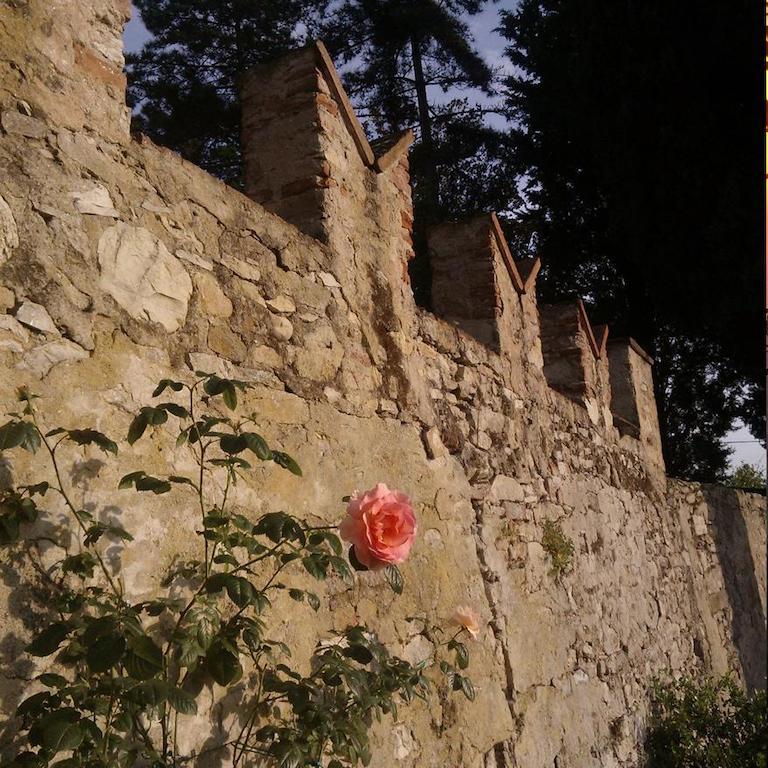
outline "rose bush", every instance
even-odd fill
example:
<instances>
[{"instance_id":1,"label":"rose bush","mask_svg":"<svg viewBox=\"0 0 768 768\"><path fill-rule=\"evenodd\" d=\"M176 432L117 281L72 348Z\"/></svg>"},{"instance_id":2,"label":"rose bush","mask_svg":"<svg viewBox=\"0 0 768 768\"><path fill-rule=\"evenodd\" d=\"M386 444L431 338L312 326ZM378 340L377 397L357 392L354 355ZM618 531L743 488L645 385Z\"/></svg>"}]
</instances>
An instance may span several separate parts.
<instances>
[{"instance_id":1,"label":"rose bush","mask_svg":"<svg viewBox=\"0 0 768 768\"><path fill-rule=\"evenodd\" d=\"M356 492L348 501L347 516L338 528L342 539L352 544L357 561L370 570L377 570L404 562L408 556L417 532L416 520L409 497L401 492L390 490L385 483L379 483L361 495Z\"/></svg>"},{"instance_id":2,"label":"rose bush","mask_svg":"<svg viewBox=\"0 0 768 768\"><path fill-rule=\"evenodd\" d=\"M320 611L325 598L305 588L306 573L316 581L354 578L333 526L320 519L311 523L286 512L267 512L252 519L250 510L233 507L231 489L263 461L301 477L299 464L256 432L255 416L236 417L239 395L249 387L246 383L198 371L192 383L163 379L152 394L173 399L142 407L130 424L126 441L132 445L157 430L175 436L177 449L187 451L196 470L188 475L152 475L135 467L119 481L118 492L179 495L175 503L197 512L198 556L176 566L171 562L162 584L168 590L136 603L117 557L106 556L133 540L112 512L124 506L125 496L99 508L83 504L76 478L65 470L69 461L82 461L81 446L118 456L119 444L95 429L49 428L35 406L36 395L20 390L18 409L0 429L0 452L23 450L44 455L47 469L36 458L31 468L40 475L0 491L0 546L31 562L40 581L33 591L41 596L35 631L26 652L42 670L17 710L16 737L2 768L135 768L180 768L198 764L203 753L231 768L342 768L370 763L369 729L374 718L397 713L399 704L426 697L430 682L428 668L438 666L452 689L474 699L474 688L464 673L470 658L459 636L472 630L464 624L448 639L424 617L424 635L433 642L433 654L415 665L390 653L367 626L329 627L332 642L319 640L309 658L293 669L291 648L272 634L271 607L280 594ZM342 526L354 568L380 569L396 594L404 589L397 565L408 557L417 529L409 497L381 483L350 500ZM197 714L197 700L203 689L214 691L217 704L226 698L237 704L230 722L212 720L204 752L184 745L185 718ZM70 524L58 526L64 510ZM301 585L289 582L303 573Z\"/></svg>"}]
</instances>

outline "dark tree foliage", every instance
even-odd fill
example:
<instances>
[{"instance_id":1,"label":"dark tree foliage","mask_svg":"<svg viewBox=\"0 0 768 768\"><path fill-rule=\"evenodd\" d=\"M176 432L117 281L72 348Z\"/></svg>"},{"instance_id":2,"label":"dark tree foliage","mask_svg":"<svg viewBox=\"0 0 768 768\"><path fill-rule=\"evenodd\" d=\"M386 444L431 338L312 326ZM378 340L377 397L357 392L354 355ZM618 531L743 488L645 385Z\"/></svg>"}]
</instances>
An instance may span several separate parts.
<instances>
[{"instance_id":1,"label":"dark tree foliage","mask_svg":"<svg viewBox=\"0 0 768 768\"><path fill-rule=\"evenodd\" d=\"M426 231L434 222L466 215L488 207L506 208L517 190L509 175L502 171L507 136L486 126L483 115L493 108L472 104L461 92L482 91L489 97L493 92L493 73L473 44L465 18L480 13L488 0L345 0L325 27L324 38L338 64L352 63L344 82L368 127L380 137L414 127L418 142L411 153L411 171L414 189L416 257L411 268L412 283L418 303L429 304L429 267L426 257Z\"/></svg>"},{"instance_id":2,"label":"dark tree foliage","mask_svg":"<svg viewBox=\"0 0 768 768\"><path fill-rule=\"evenodd\" d=\"M135 107L134 128L145 133L158 143L176 150L184 157L235 186L241 183L240 150L240 111L238 99L238 78L250 67L278 56L304 42L302 33L313 27L318 13L328 4L325 0L166 0L135 0L135 5L153 38L136 54L127 56L130 101Z\"/></svg>"},{"instance_id":3,"label":"dark tree foliage","mask_svg":"<svg viewBox=\"0 0 768 768\"><path fill-rule=\"evenodd\" d=\"M768 745L768 724L766 716L766 694L764 690L747 695L730 677L712 680L696 681L686 678L667 684L656 684L652 692L652 710L646 741L649 768L765 768Z\"/></svg>"},{"instance_id":4,"label":"dark tree foliage","mask_svg":"<svg viewBox=\"0 0 768 768\"><path fill-rule=\"evenodd\" d=\"M717 444L739 416L764 440L762 277L759 259L762 217L757 158L761 156L758 91L750 74L760 70L758 7L744 0L671 3L661 0L522 0L514 12L503 12L501 30L510 43L507 54L516 71L506 82L516 175L524 181L526 204L509 232L519 251L535 251L546 265L539 282L546 300L574 293L588 298L594 316L635 337L656 359L657 394L668 472L708 481L724 476L728 451Z\"/></svg>"}]
</instances>

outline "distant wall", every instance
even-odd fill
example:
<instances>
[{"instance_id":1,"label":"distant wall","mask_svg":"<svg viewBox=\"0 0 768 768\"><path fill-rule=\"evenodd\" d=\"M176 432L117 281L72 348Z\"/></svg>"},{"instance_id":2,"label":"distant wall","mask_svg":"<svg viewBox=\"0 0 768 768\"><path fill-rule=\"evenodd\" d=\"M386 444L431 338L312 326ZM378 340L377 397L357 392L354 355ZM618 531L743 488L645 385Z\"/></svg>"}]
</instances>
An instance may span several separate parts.
<instances>
[{"instance_id":1,"label":"distant wall","mask_svg":"<svg viewBox=\"0 0 768 768\"><path fill-rule=\"evenodd\" d=\"M163 148L129 135L119 51L126 4L104 0L59 5L23 0L0 7L0 372L0 403L12 404L16 387L24 383L43 396L42 407L56 424L93 426L115 437L126 434L131 412L148 401L155 380L201 369L232 374L255 385L245 404L259 414L261 431L297 457L307 477L260 471L237 491L236 501L246 515L279 508L333 522L341 515L340 496L382 480L414 497L420 534L405 572L405 595L396 600L377 575L364 575L354 590L330 581L319 614L293 606L274 630L307 651L331 627L362 620L378 628L384 640L416 661L425 642L407 616L418 612L443 621L459 602L477 605L484 627L469 668L478 693L475 703L436 697L377 730L374 766L565 767L636 766L646 718L648 683L658 673L735 672L748 687L765 686L765 497L665 478L648 358L631 340L614 341L592 325L582 305L537 307L535 282L538 265L514 259L491 216L436 231L430 242L442 317L416 309L407 279L412 218L406 134L375 153L367 143L322 48L312 47L251 75L243 94L249 200ZM137 538L124 554L123 574L136 595L152 595L174 554L191 557L198 544L184 506L114 491L119 473L141 467L189 469L162 428L147 441L121 448L120 466L102 466L100 455L68 456L69 477L97 514L116 514ZM41 669L20 652L45 611L31 589L34 575L8 559L0 560L0 710L10 715ZM575 544L574 568L557 583L541 543L543 521L556 519ZM0 456L0 483L26 479L30 460L16 453ZM199 733L216 732L217 713L204 711L186 728L191 750ZM0 725L0 750L9 750L15 725Z\"/></svg>"}]
</instances>

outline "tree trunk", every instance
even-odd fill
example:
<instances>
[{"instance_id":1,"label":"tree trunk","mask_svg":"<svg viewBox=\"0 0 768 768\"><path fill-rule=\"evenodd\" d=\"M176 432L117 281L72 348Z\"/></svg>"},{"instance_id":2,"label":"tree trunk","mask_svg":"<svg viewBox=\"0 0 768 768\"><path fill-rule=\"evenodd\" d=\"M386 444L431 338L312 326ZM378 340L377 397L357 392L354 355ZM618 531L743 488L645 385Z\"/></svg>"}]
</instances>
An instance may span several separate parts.
<instances>
[{"instance_id":1,"label":"tree trunk","mask_svg":"<svg viewBox=\"0 0 768 768\"><path fill-rule=\"evenodd\" d=\"M421 225L428 225L439 217L439 188L434 149L434 141L432 131L432 126L423 67L421 47L422 40L412 35L411 40L411 50L418 109L423 173L422 178L423 192L422 199L425 204L421 209L429 221L422 221Z\"/></svg>"}]
</instances>

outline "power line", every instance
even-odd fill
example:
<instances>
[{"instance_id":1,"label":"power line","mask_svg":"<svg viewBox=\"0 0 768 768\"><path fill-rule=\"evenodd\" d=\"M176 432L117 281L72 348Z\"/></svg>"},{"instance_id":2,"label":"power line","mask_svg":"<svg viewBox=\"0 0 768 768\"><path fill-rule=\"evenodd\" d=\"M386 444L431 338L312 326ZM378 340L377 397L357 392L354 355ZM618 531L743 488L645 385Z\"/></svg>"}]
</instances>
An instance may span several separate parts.
<instances>
[{"instance_id":1,"label":"power line","mask_svg":"<svg viewBox=\"0 0 768 768\"><path fill-rule=\"evenodd\" d=\"M757 440L724 440L723 443L732 444L743 444L760 443L763 441Z\"/></svg>"}]
</instances>

